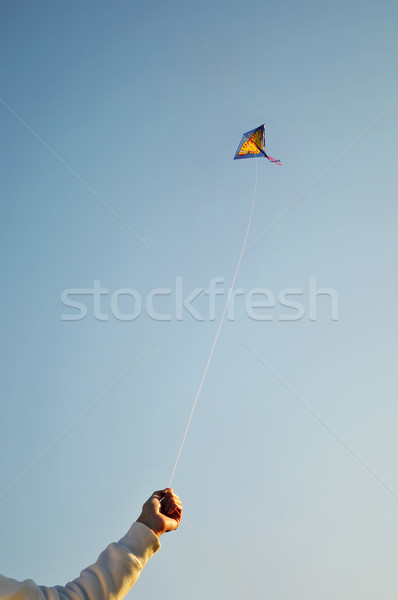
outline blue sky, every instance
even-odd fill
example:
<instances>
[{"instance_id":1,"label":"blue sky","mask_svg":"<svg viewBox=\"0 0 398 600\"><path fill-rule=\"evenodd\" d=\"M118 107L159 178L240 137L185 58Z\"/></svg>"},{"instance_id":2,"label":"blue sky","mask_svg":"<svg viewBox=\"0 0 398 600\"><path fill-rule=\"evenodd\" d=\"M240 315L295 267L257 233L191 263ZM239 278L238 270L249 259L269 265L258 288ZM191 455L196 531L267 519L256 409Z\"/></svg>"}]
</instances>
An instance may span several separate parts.
<instances>
[{"instance_id":1,"label":"blue sky","mask_svg":"<svg viewBox=\"0 0 398 600\"><path fill-rule=\"evenodd\" d=\"M124 534L151 490L167 485L199 381L221 316L225 295L217 297L215 321L210 320L204 293L193 304L205 317L198 322L185 310L182 321L175 319L176 277L182 277L184 296L220 276L229 287L244 236L255 180L255 161L231 161L242 133L265 121L269 154L282 160L281 168L259 159L256 207L248 245L258 242L244 257L236 286L245 292L237 298L235 320L225 322L174 480L188 520L245 587L243 591L186 525L176 534L162 538L163 547L130 595L140 600L159 593L176 599L264 597L287 598L396 598L395 566L398 514L396 370L397 333L396 134L398 118L396 2L286 2L152 2L10 2L1 2L1 233L2 313L1 483L1 572L51 585L65 583L95 559L106 544ZM144 311L133 321L117 320L110 309L111 295L124 288L133 289L144 299L155 288L171 289L170 295L156 299L158 311L171 314L171 321L154 321ZM85 296L87 318L72 322L61 317L75 312L61 304L63 290L92 287L95 280L110 291L100 299L105 321L94 317L92 296ZM245 312L244 297L256 287L272 291L277 306L257 311L271 320L254 320ZM279 291L302 288L303 319L280 321ZM332 320L330 298L319 296L317 320L309 320L309 281L313 276L319 288L332 288L338 296L339 318ZM120 310L131 312L131 297L120 298Z\"/></svg>"}]
</instances>

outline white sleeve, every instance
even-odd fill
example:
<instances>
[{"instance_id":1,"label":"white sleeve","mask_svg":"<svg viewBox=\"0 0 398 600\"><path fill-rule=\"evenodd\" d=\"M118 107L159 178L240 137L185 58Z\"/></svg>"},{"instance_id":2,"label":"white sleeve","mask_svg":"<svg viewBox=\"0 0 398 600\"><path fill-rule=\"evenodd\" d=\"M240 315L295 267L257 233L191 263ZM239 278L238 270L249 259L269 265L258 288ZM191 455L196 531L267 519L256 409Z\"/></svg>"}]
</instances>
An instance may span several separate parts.
<instances>
[{"instance_id":1,"label":"white sleeve","mask_svg":"<svg viewBox=\"0 0 398 600\"><path fill-rule=\"evenodd\" d=\"M0 600L121 600L128 592L137 580L148 559L161 547L158 538L148 527L141 523L136 522L119 542L110 544L100 555L96 563L83 570L79 577L63 586L48 587L36 585L31 579L20 582L0 575Z\"/></svg>"}]
</instances>

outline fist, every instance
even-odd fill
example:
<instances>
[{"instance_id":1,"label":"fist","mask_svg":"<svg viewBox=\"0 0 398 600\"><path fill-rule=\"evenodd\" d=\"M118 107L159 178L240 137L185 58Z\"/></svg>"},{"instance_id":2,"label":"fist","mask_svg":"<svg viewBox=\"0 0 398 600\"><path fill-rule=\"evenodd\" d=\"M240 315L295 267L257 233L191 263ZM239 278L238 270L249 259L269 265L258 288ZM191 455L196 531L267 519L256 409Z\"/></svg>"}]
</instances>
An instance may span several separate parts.
<instances>
[{"instance_id":1,"label":"fist","mask_svg":"<svg viewBox=\"0 0 398 600\"><path fill-rule=\"evenodd\" d=\"M176 495L170 487L163 490L155 491L149 499L143 505L141 514L137 521L147 525L159 538L163 533L177 529L181 521L182 515L182 505L178 495Z\"/></svg>"}]
</instances>

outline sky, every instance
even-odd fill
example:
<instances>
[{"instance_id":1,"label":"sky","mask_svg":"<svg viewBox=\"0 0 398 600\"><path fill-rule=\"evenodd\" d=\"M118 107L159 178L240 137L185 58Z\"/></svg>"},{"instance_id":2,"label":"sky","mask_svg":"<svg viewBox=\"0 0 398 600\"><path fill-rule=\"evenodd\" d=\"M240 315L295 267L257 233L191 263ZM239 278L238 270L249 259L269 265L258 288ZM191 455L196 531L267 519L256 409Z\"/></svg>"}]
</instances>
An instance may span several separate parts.
<instances>
[{"instance_id":1,"label":"sky","mask_svg":"<svg viewBox=\"0 0 398 600\"><path fill-rule=\"evenodd\" d=\"M1 1L0 5L1 249L1 410L0 571L8 576L48 585L64 584L93 562L108 543L120 538L138 516L143 502L154 490L167 486L243 243L258 171L255 209L247 247L237 279L234 309L225 321L172 483L182 500L186 519L177 533L161 537L162 546L128 597L142 600L157 594L174 600L268 598L275 600L333 598L396 598L398 513L396 356L398 335L396 306L398 253L396 186L398 103L397 65L397 4L391 1L303 2L236 1L166 2ZM241 134L265 122L268 153L282 161L282 168L263 160L232 161ZM219 291L211 308L211 285Z\"/></svg>"}]
</instances>

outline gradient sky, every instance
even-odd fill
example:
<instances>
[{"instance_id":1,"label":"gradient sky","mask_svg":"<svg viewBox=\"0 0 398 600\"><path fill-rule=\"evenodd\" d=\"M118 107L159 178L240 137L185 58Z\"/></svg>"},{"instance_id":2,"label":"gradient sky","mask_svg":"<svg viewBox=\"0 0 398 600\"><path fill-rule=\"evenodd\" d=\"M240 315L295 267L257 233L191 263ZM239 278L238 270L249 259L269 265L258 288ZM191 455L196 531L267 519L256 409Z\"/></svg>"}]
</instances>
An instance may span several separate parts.
<instances>
[{"instance_id":1,"label":"gradient sky","mask_svg":"<svg viewBox=\"0 0 398 600\"><path fill-rule=\"evenodd\" d=\"M184 295L220 276L228 289L244 236L255 180L256 161L231 161L242 132L266 122L268 153L282 160L282 168L259 159L257 199L249 246L261 238L244 258L236 285L245 292L266 287L275 295L287 288L302 288L303 319L280 322L280 314L294 311L278 306L258 312L273 317L268 321L253 320L246 314L243 296L237 297L235 320L225 322L173 483L183 502L187 519L241 583L243 590L187 526L162 539L163 546L129 596L141 600L160 595L174 600L264 598L291 600L396 598L398 513L396 356L397 350L397 108L397 2L249 2L79 2L3 0L0 5L1 123L1 349L2 383L1 410L0 572L18 579L29 577L45 585L62 584L78 575L109 542L123 536L151 491L167 485L226 296L217 296L216 321L210 321L204 294L193 304L206 318L199 322L185 311L181 322L175 319L176 276L182 278ZM171 288L171 295L157 300L158 310L173 314L171 321L157 322L144 313L130 323L116 319L110 309L110 297L119 288L133 288L144 298L153 288ZM92 297L86 295L87 317L79 321L62 321L62 314L77 312L62 305L61 293L68 288L90 288L96 280L110 292L101 299L106 321L94 317ZM319 296L317 320L309 320L309 278L339 295L339 320L332 320L330 298ZM121 311L132 310L126 296L120 300ZM151 248L156 258L130 230ZM304 195L286 216L279 218Z\"/></svg>"}]
</instances>

